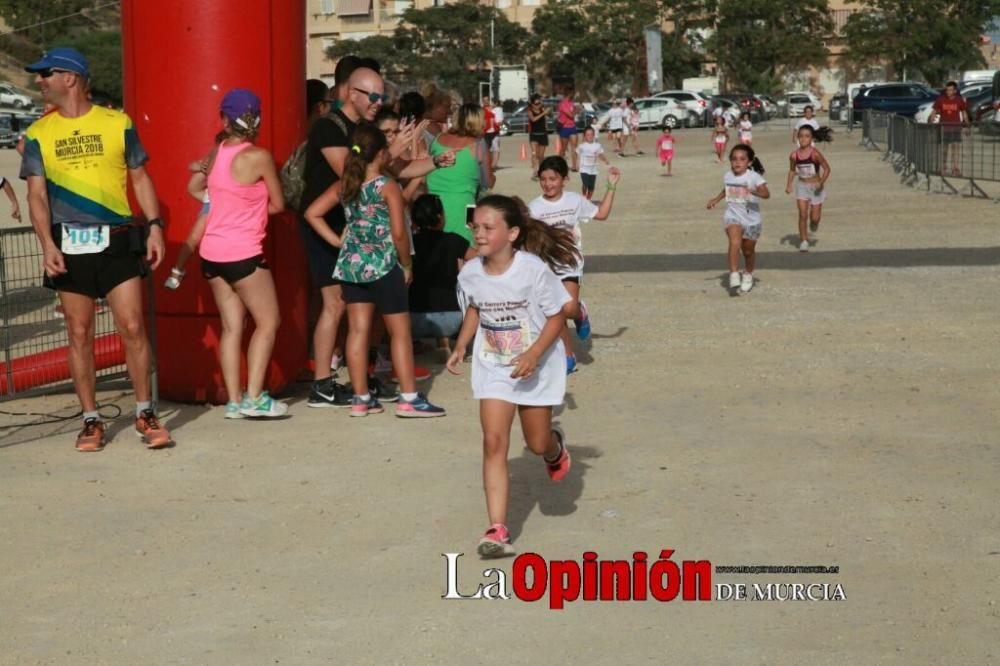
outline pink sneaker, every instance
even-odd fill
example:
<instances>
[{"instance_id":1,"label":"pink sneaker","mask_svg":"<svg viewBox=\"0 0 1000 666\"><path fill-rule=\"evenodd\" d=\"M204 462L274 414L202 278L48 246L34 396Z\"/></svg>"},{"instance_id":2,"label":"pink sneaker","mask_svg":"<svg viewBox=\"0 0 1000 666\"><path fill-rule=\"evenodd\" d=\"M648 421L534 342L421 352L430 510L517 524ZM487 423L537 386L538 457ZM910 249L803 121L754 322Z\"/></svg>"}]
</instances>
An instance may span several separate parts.
<instances>
[{"instance_id":1,"label":"pink sneaker","mask_svg":"<svg viewBox=\"0 0 1000 666\"><path fill-rule=\"evenodd\" d=\"M507 529L504 525L498 523L490 526L478 543L477 552L482 558L496 558L514 555L515 551L512 545L509 533Z\"/></svg>"},{"instance_id":2,"label":"pink sneaker","mask_svg":"<svg viewBox=\"0 0 1000 666\"><path fill-rule=\"evenodd\" d=\"M565 436L561 429L557 427L553 427L551 431L555 434L559 441L561 449L560 453L556 460L551 462L545 459L546 470L551 480L555 482L561 481L567 474L571 466L571 457L564 443Z\"/></svg>"}]
</instances>

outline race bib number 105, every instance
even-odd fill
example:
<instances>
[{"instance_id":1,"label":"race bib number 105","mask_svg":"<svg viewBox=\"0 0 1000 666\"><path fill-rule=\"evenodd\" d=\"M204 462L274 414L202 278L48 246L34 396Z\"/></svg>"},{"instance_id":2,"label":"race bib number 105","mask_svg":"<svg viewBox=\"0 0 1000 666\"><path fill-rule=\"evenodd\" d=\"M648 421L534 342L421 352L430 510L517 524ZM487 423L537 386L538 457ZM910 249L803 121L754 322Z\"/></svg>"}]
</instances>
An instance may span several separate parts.
<instances>
[{"instance_id":1,"label":"race bib number 105","mask_svg":"<svg viewBox=\"0 0 1000 666\"><path fill-rule=\"evenodd\" d=\"M96 225L62 224L61 251L65 254L78 255L99 253L109 247L110 229L109 225Z\"/></svg>"},{"instance_id":2,"label":"race bib number 105","mask_svg":"<svg viewBox=\"0 0 1000 666\"><path fill-rule=\"evenodd\" d=\"M481 322L481 331L483 335L483 342L480 353L480 357L483 361L492 365L503 366L508 366L512 364L514 358L524 352L532 343L530 330L527 319L511 321L490 323Z\"/></svg>"}]
</instances>

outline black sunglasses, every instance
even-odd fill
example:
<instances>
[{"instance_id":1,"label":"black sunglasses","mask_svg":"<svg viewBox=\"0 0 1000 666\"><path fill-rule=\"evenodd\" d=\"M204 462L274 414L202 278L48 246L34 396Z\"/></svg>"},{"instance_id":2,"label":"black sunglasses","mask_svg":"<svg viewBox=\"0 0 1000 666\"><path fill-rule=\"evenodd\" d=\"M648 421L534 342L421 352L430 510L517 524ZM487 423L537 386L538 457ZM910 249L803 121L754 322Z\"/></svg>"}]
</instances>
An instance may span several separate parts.
<instances>
[{"instance_id":1,"label":"black sunglasses","mask_svg":"<svg viewBox=\"0 0 1000 666\"><path fill-rule=\"evenodd\" d=\"M53 69L49 69L39 70L37 73L40 77L45 79L50 78L53 74L58 73L70 73L77 74L68 70L57 69Z\"/></svg>"},{"instance_id":2,"label":"black sunglasses","mask_svg":"<svg viewBox=\"0 0 1000 666\"><path fill-rule=\"evenodd\" d=\"M380 101L384 104L388 102L389 96L385 94L380 94L368 91L355 87L352 89L367 96L369 103L374 104Z\"/></svg>"}]
</instances>

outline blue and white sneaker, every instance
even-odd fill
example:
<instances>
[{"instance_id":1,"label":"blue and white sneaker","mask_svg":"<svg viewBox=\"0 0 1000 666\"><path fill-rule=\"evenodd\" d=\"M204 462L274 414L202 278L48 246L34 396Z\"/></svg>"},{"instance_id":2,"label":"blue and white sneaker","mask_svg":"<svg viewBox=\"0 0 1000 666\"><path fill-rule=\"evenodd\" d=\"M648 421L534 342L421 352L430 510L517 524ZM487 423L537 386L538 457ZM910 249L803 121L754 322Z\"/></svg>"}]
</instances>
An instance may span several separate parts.
<instances>
[{"instance_id":1,"label":"blue and white sneaker","mask_svg":"<svg viewBox=\"0 0 1000 666\"><path fill-rule=\"evenodd\" d=\"M412 401L407 401L401 396L396 407L396 416L403 418L422 418L441 417L446 415L445 409L434 405L429 402L423 394L418 393L416 398Z\"/></svg>"},{"instance_id":2,"label":"blue and white sneaker","mask_svg":"<svg viewBox=\"0 0 1000 666\"><path fill-rule=\"evenodd\" d=\"M591 323L589 317L589 312L584 302L581 300L578 304L578 308L580 312L580 317L574 320L578 337L582 340L587 340L591 334Z\"/></svg>"},{"instance_id":3,"label":"blue and white sneaker","mask_svg":"<svg viewBox=\"0 0 1000 666\"><path fill-rule=\"evenodd\" d=\"M369 414L382 413L384 409L379 401L369 393L368 399L357 396L352 396L352 401L350 415L352 417L365 417Z\"/></svg>"},{"instance_id":4,"label":"blue and white sneaker","mask_svg":"<svg viewBox=\"0 0 1000 666\"><path fill-rule=\"evenodd\" d=\"M567 375L571 374L577 371L577 360L575 355L570 355L566 357L567 367Z\"/></svg>"},{"instance_id":5,"label":"blue and white sneaker","mask_svg":"<svg viewBox=\"0 0 1000 666\"><path fill-rule=\"evenodd\" d=\"M250 417L273 418L281 417L286 415L288 410L287 404L277 401L270 397L268 391L263 391L259 397L255 399L245 396L240 406L239 412L244 416Z\"/></svg>"},{"instance_id":6,"label":"blue and white sneaker","mask_svg":"<svg viewBox=\"0 0 1000 666\"><path fill-rule=\"evenodd\" d=\"M226 419L242 419L246 417L240 412L241 403L229 401L225 406L224 417Z\"/></svg>"}]
</instances>

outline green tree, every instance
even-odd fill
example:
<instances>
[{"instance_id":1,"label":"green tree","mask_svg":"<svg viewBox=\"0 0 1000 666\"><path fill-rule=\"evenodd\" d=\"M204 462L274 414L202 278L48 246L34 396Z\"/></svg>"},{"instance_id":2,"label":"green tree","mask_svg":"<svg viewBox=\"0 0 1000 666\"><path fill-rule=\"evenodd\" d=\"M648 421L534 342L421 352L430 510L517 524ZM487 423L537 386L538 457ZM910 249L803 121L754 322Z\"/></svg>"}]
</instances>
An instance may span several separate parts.
<instances>
[{"instance_id":1,"label":"green tree","mask_svg":"<svg viewBox=\"0 0 1000 666\"><path fill-rule=\"evenodd\" d=\"M1000 14L1000 0L855 0L862 8L848 18L844 30L850 61L860 64L885 62L897 76L913 79L919 74L932 85L941 85L956 72L985 64L979 45L981 37L996 16Z\"/></svg>"},{"instance_id":2,"label":"green tree","mask_svg":"<svg viewBox=\"0 0 1000 666\"><path fill-rule=\"evenodd\" d=\"M76 48L87 57L91 74L90 84L95 95L104 95L117 105L121 103L123 95L123 64L122 37L119 29L94 32L81 32L68 37L59 43Z\"/></svg>"},{"instance_id":3,"label":"green tree","mask_svg":"<svg viewBox=\"0 0 1000 666\"><path fill-rule=\"evenodd\" d=\"M714 53L728 89L735 90L773 92L780 88L782 73L812 66L822 67L827 63L828 51L824 44L833 28L827 0L718 0L714 8L716 18L714 34L707 40L707 47Z\"/></svg>"},{"instance_id":4,"label":"green tree","mask_svg":"<svg viewBox=\"0 0 1000 666\"><path fill-rule=\"evenodd\" d=\"M356 42L341 42L328 49L327 54L333 60L349 53L378 58L387 77L412 82L433 82L443 88L454 89L467 99L477 99L479 81L488 81L488 71L492 64L520 64L524 62L529 33L521 26L507 19L503 13L475 0L462 0L437 7L405 10L392 37L372 37Z\"/></svg>"}]
</instances>

